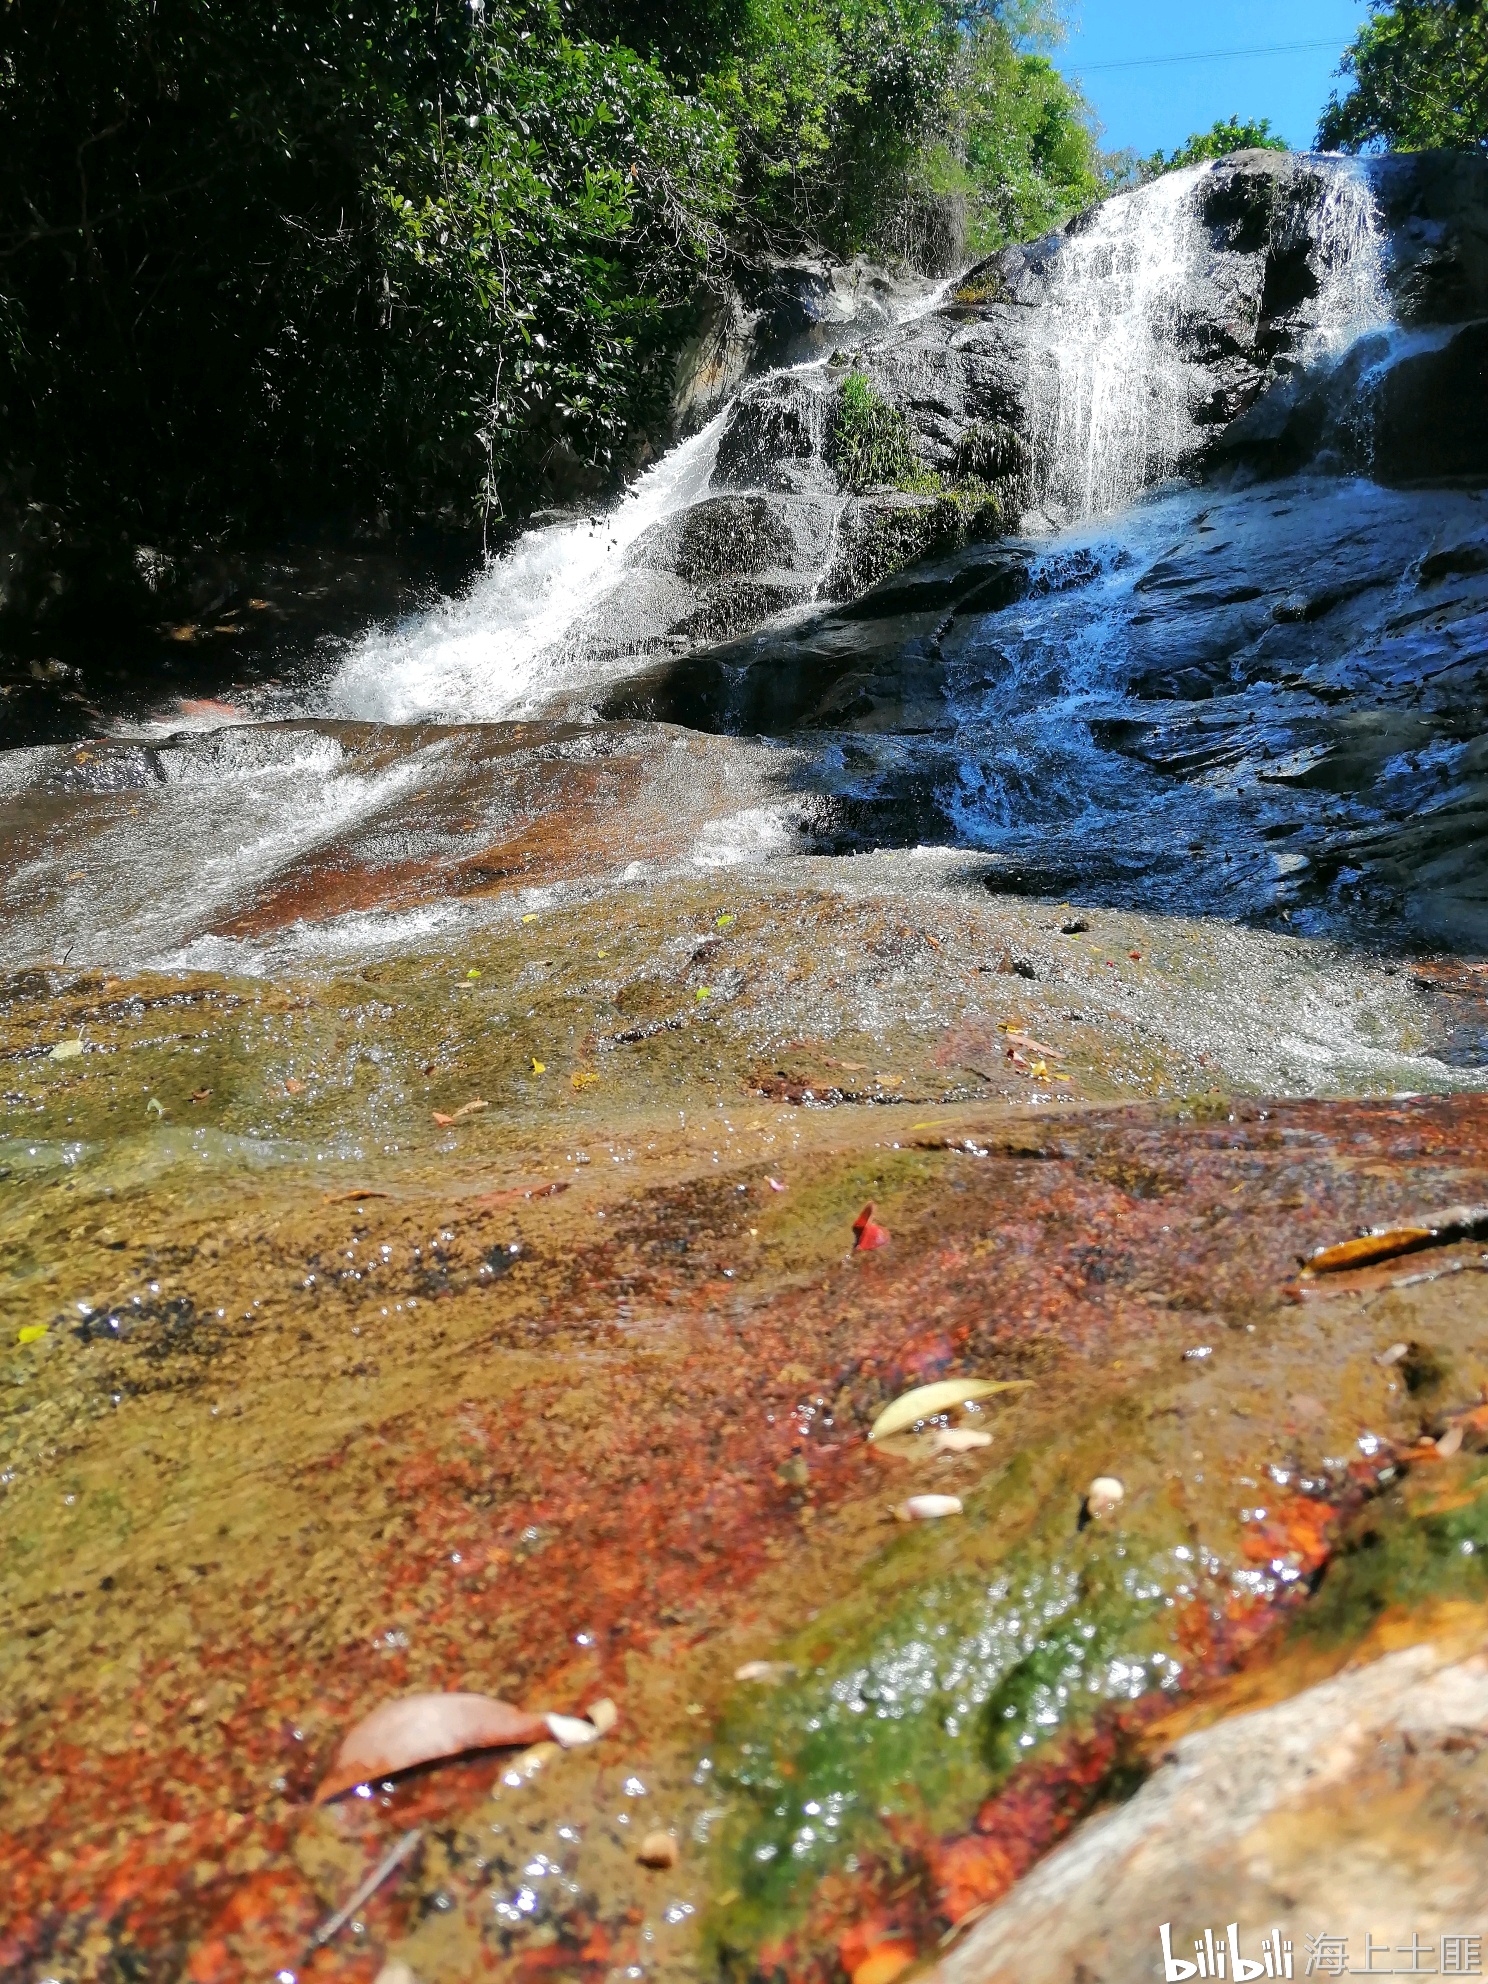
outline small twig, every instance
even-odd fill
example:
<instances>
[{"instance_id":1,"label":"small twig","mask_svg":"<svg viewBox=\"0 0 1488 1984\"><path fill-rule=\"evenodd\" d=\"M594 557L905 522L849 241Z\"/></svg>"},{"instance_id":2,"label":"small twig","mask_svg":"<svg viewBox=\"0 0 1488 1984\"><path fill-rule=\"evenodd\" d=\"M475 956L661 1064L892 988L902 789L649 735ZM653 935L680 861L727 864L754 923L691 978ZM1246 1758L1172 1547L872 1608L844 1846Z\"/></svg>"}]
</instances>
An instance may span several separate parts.
<instances>
[{"instance_id":1,"label":"small twig","mask_svg":"<svg viewBox=\"0 0 1488 1984\"><path fill-rule=\"evenodd\" d=\"M329 1942L388 1878L411 1854L422 1839L423 1828L414 1828L403 1835L353 1893L347 1902L321 1925L311 1940L309 1947L312 1951Z\"/></svg>"}]
</instances>

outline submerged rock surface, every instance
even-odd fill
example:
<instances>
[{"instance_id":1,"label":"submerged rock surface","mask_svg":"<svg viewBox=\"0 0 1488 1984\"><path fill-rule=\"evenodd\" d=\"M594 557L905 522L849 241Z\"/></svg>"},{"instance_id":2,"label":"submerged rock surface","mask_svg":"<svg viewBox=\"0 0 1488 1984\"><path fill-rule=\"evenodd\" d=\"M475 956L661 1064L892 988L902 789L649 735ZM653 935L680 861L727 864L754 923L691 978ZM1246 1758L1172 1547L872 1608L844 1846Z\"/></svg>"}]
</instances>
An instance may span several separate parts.
<instances>
[{"instance_id":1,"label":"submerged rock surface","mask_svg":"<svg viewBox=\"0 0 1488 1984\"><path fill-rule=\"evenodd\" d=\"M192 703L0 757L0 1374L1 1972L34 1981L414 1977L883 1984L919 1963L947 1979L1136 1978L1235 1920L1249 1961L1264 1934L1389 1939L1474 1934L1488 1587L1488 1009L1482 868L1484 527L1476 356L1488 267L1482 161L1241 158L1151 187L932 296L816 296L860 317L843 348L744 389L607 513L531 533L465 597L254 687L222 673ZM466 1756L312 1803L345 1732L390 1698L444 1690L498 1697L592 1741ZM838 476L845 378L889 455L911 436L909 487ZM885 1405L946 1378L978 1396L870 1443ZM1309 1258L1373 1229L1376 1259L1324 1274Z\"/></svg>"}]
</instances>

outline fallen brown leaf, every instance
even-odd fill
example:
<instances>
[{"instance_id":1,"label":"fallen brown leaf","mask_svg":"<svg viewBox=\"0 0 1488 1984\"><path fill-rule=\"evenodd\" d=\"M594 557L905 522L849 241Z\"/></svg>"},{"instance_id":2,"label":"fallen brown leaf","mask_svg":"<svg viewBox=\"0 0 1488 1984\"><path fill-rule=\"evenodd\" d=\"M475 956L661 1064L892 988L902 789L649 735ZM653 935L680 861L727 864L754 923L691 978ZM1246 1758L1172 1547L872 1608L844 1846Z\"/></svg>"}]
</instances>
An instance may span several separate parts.
<instances>
[{"instance_id":1,"label":"fallen brown leaf","mask_svg":"<svg viewBox=\"0 0 1488 1984\"><path fill-rule=\"evenodd\" d=\"M483 1099L473 1099L452 1113L448 1114L436 1111L431 1112L436 1123L442 1127L446 1127L473 1113L485 1110L489 1105Z\"/></svg>"},{"instance_id":2,"label":"fallen brown leaf","mask_svg":"<svg viewBox=\"0 0 1488 1984\"><path fill-rule=\"evenodd\" d=\"M560 1180L526 1188L509 1188L477 1196L468 1202L472 1208L484 1210L494 1209L521 1200L543 1199L561 1194L570 1189L571 1181Z\"/></svg>"},{"instance_id":3,"label":"fallen brown leaf","mask_svg":"<svg viewBox=\"0 0 1488 1984\"><path fill-rule=\"evenodd\" d=\"M1361 1237L1321 1249L1307 1260L1302 1270L1304 1276L1332 1273L1363 1266L1409 1252L1429 1244L1435 1236L1431 1227L1401 1227Z\"/></svg>"},{"instance_id":4,"label":"fallen brown leaf","mask_svg":"<svg viewBox=\"0 0 1488 1984\"><path fill-rule=\"evenodd\" d=\"M1005 1037L1013 1046L1042 1057L1061 1058L1059 1051L1045 1045L1026 1032L1011 1028L1004 1028Z\"/></svg>"},{"instance_id":5,"label":"fallen brown leaf","mask_svg":"<svg viewBox=\"0 0 1488 1984\"><path fill-rule=\"evenodd\" d=\"M322 1804L363 1783L391 1776L425 1764L484 1749L525 1746L549 1737L548 1720L491 1697L473 1693L417 1694L383 1704L354 1726L341 1743L329 1771L315 1792L313 1803Z\"/></svg>"}]
</instances>

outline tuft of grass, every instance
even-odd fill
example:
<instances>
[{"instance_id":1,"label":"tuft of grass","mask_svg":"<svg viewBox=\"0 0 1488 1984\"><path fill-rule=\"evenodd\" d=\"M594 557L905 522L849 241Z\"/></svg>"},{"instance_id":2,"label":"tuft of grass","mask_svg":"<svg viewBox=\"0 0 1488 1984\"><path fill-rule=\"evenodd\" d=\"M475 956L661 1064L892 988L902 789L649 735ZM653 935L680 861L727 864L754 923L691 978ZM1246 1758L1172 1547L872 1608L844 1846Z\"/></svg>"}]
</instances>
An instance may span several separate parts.
<instances>
[{"instance_id":1,"label":"tuft of grass","mask_svg":"<svg viewBox=\"0 0 1488 1984\"><path fill-rule=\"evenodd\" d=\"M854 369L842 382L833 415L826 450L828 462L844 488L856 494L879 484L912 489L924 471L916 455L908 425L901 411L883 398L863 372Z\"/></svg>"}]
</instances>

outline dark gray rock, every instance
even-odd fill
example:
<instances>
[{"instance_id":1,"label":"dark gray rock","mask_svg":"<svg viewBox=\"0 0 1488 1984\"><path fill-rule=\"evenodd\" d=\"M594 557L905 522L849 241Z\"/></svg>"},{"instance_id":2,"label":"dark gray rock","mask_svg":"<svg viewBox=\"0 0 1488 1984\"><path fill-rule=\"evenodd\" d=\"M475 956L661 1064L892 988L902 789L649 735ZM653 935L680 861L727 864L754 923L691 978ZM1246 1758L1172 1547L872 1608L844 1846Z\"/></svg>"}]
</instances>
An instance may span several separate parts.
<instances>
[{"instance_id":1,"label":"dark gray rock","mask_svg":"<svg viewBox=\"0 0 1488 1984\"><path fill-rule=\"evenodd\" d=\"M820 586L819 597L834 602L854 599L881 580L923 559L953 550L974 534L992 536L1001 520L999 512L975 512L969 520L966 509L950 496L907 492L883 492L850 499L841 511L830 566Z\"/></svg>"},{"instance_id":2,"label":"dark gray rock","mask_svg":"<svg viewBox=\"0 0 1488 1984\"><path fill-rule=\"evenodd\" d=\"M697 431L722 408L748 378L767 369L798 364L826 355L837 344L884 336L930 287L927 279L909 272L898 274L860 257L845 265L825 257L792 260L769 256L736 262L707 300L699 327L678 356L671 407L672 432L681 437Z\"/></svg>"},{"instance_id":3,"label":"dark gray rock","mask_svg":"<svg viewBox=\"0 0 1488 1984\"><path fill-rule=\"evenodd\" d=\"M1401 482L1488 477L1488 158L1434 153L1361 162L1252 150L1153 185L1081 216L1037 243L1005 250L968 271L941 305L908 324L839 346L818 366L768 375L738 394L719 441L712 487L839 506L826 562L812 566L818 545L795 539L800 595L843 601L906 565L987 533L999 518L1033 529L1129 500L1167 475L1285 476L1310 466ZM922 473L920 486L861 498L838 486L830 440L846 374L856 369L903 419ZM835 318L844 279L822 268L775 266L755 298L771 297L777 349L793 351Z\"/></svg>"}]
</instances>

